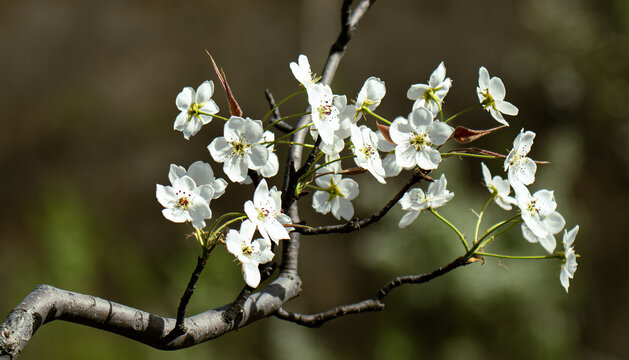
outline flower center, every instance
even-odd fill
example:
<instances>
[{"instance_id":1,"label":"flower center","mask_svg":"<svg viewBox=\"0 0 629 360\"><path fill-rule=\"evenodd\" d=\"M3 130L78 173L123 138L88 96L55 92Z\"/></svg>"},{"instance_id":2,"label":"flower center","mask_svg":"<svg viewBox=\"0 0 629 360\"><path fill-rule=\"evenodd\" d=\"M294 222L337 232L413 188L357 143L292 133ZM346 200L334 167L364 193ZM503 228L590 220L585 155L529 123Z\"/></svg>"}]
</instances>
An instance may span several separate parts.
<instances>
[{"instance_id":1,"label":"flower center","mask_svg":"<svg viewBox=\"0 0 629 360\"><path fill-rule=\"evenodd\" d=\"M241 156L242 156L251 145L243 142L241 140L230 143L232 147L232 155Z\"/></svg>"},{"instance_id":2,"label":"flower center","mask_svg":"<svg viewBox=\"0 0 629 360\"><path fill-rule=\"evenodd\" d=\"M269 209L263 208L257 208L258 214L258 220L263 221L265 221L271 212Z\"/></svg>"},{"instance_id":3,"label":"flower center","mask_svg":"<svg viewBox=\"0 0 629 360\"><path fill-rule=\"evenodd\" d=\"M491 107L495 109L495 101L492 96L489 92L489 89L486 89L486 91L481 93L485 98L485 99L482 103L483 108L486 108Z\"/></svg>"},{"instance_id":4,"label":"flower center","mask_svg":"<svg viewBox=\"0 0 629 360\"><path fill-rule=\"evenodd\" d=\"M190 200L189 198L191 194L187 192L182 190L177 190L176 194L178 198L177 202L175 206L182 209L187 210L190 204Z\"/></svg>"},{"instance_id":5,"label":"flower center","mask_svg":"<svg viewBox=\"0 0 629 360\"><path fill-rule=\"evenodd\" d=\"M321 117L323 117L331 115L332 111L332 105L327 102L325 102L325 103L319 106L318 111Z\"/></svg>"},{"instance_id":6,"label":"flower center","mask_svg":"<svg viewBox=\"0 0 629 360\"><path fill-rule=\"evenodd\" d=\"M417 152L426 146L430 146L431 144L430 138L424 133L414 133L410 140L410 144L414 146Z\"/></svg>"},{"instance_id":7,"label":"flower center","mask_svg":"<svg viewBox=\"0 0 629 360\"><path fill-rule=\"evenodd\" d=\"M334 183L332 179L330 186L327 190L327 191L330 195L329 196L328 202L335 198L336 197L346 197Z\"/></svg>"},{"instance_id":8,"label":"flower center","mask_svg":"<svg viewBox=\"0 0 629 360\"><path fill-rule=\"evenodd\" d=\"M536 204L536 200L531 200L528 204L526 209L529 213L533 214L537 214L541 211L537 208Z\"/></svg>"},{"instance_id":9,"label":"flower center","mask_svg":"<svg viewBox=\"0 0 629 360\"><path fill-rule=\"evenodd\" d=\"M365 145L360 151L362 152L367 159L375 157L376 153L377 153L373 146L369 145Z\"/></svg>"},{"instance_id":10,"label":"flower center","mask_svg":"<svg viewBox=\"0 0 629 360\"><path fill-rule=\"evenodd\" d=\"M254 250L252 246L250 245L243 244L242 247L242 253L247 256L250 256L252 254Z\"/></svg>"},{"instance_id":11,"label":"flower center","mask_svg":"<svg viewBox=\"0 0 629 360\"><path fill-rule=\"evenodd\" d=\"M197 116L201 113L200 112L201 105L196 103L193 103L190 107L188 111L188 122L192 117Z\"/></svg>"}]
</instances>

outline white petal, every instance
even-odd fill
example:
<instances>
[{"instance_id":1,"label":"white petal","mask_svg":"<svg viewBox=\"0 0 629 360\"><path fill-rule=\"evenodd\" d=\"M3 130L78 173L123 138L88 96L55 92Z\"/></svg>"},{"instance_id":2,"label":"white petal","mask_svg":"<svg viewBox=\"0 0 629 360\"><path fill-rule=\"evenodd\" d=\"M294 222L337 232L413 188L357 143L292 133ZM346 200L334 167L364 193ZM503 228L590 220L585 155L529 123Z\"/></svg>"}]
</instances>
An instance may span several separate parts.
<instances>
[{"instance_id":1,"label":"white petal","mask_svg":"<svg viewBox=\"0 0 629 360\"><path fill-rule=\"evenodd\" d=\"M176 179L181 177L187 175L186 169L182 167L174 164L171 164L169 170L168 177L171 183L172 184Z\"/></svg>"},{"instance_id":2,"label":"white petal","mask_svg":"<svg viewBox=\"0 0 629 360\"><path fill-rule=\"evenodd\" d=\"M562 215L555 211L550 214L546 217L546 220L549 226L550 230L551 233L554 234L558 233L563 229L565 225L565 221Z\"/></svg>"},{"instance_id":3,"label":"white petal","mask_svg":"<svg viewBox=\"0 0 629 360\"><path fill-rule=\"evenodd\" d=\"M434 116L428 109L421 107L412 111L409 115L408 121L409 125L413 131L417 131L432 124Z\"/></svg>"},{"instance_id":4,"label":"white petal","mask_svg":"<svg viewBox=\"0 0 629 360\"><path fill-rule=\"evenodd\" d=\"M259 272L257 263L243 263L242 268L244 279L248 286L255 288L259 285L261 278L260 272Z\"/></svg>"},{"instance_id":5,"label":"white petal","mask_svg":"<svg viewBox=\"0 0 629 360\"><path fill-rule=\"evenodd\" d=\"M517 107L506 101L496 101L495 105L498 110L499 111L504 114L512 116L516 116L517 115L519 111Z\"/></svg>"},{"instance_id":6,"label":"white petal","mask_svg":"<svg viewBox=\"0 0 629 360\"><path fill-rule=\"evenodd\" d=\"M251 152L248 156L248 167L253 170L257 170L261 168L266 165L269 155L269 151L265 146L258 144L254 144L250 147Z\"/></svg>"},{"instance_id":7,"label":"white petal","mask_svg":"<svg viewBox=\"0 0 629 360\"><path fill-rule=\"evenodd\" d=\"M441 161L441 156L439 152L431 147L427 146L423 148L423 149L416 153L416 157L415 158L417 165L421 168L425 170L431 170L436 169Z\"/></svg>"},{"instance_id":8,"label":"white petal","mask_svg":"<svg viewBox=\"0 0 629 360\"><path fill-rule=\"evenodd\" d=\"M420 211L416 211L410 210L412 211L407 211L402 217L398 224L399 228L401 229L405 228L411 224L417 217L420 213Z\"/></svg>"},{"instance_id":9,"label":"white petal","mask_svg":"<svg viewBox=\"0 0 629 360\"><path fill-rule=\"evenodd\" d=\"M227 161L231 157L232 149L231 145L228 143L224 137L216 137L211 143L208 147L207 147L213 159L217 162L221 163Z\"/></svg>"},{"instance_id":10,"label":"white petal","mask_svg":"<svg viewBox=\"0 0 629 360\"><path fill-rule=\"evenodd\" d=\"M479 87L483 90L487 89L489 86L490 79L489 74L485 67L480 67L479 70Z\"/></svg>"},{"instance_id":11,"label":"white petal","mask_svg":"<svg viewBox=\"0 0 629 360\"><path fill-rule=\"evenodd\" d=\"M564 245L567 248L572 246L577 235L579 230L579 226L577 224L575 227L568 232L569 231L565 231L563 239Z\"/></svg>"},{"instance_id":12,"label":"white petal","mask_svg":"<svg viewBox=\"0 0 629 360\"><path fill-rule=\"evenodd\" d=\"M407 143L403 143L396 146L395 153L396 161L401 167L408 168L414 167L416 164L415 157L417 153L415 147Z\"/></svg>"},{"instance_id":13,"label":"white petal","mask_svg":"<svg viewBox=\"0 0 629 360\"><path fill-rule=\"evenodd\" d=\"M268 156L268 160L266 163L259 171L262 176L267 178L275 176L278 172L279 168L279 161L278 156L274 153L269 151Z\"/></svg>"},{"instance_id":14,"label":"white petal","mask_svg":"<svg viewBox=\"0 0 629 360\"><path fill-rule=\"evenodd\" d=\"M539 241L543 248L550 254L552 254L556 247L556 242L555 238L552 233L550 233L545 236L539 238Z\"/></svg>"},{"instance_id":15,"label":"white petal","mask_svg":"<svg viewBox=\"0 0 629 360\"><path fill-rule=\"evenodd\" d=\"M169 208L172 202L177 200L176 194L172 187L168 186L165 186L158 184L156 186L156 197L159 203L164 207Z\"/></svg>"},{"instance_id":16,"label":"white petal","mask_svg":"<svg viewBox=\"0 0 629 360\"><path fill-rule=\"evenodd\" d=\"M214 85L212 81L205 81L197 89L195 102L198 104L203 104L209 101L213 94L214 90Z\"/></svg>"},{"instance_id":17,"label":"white petal","mask_svg":"<svg viewBox=\"0 0 629 360\"><path fill-rule=\"evenodd\" d=\"M245 180L247 175L248 170L247 163L239 157L235 156L229 156L224 163L223 170L230 180L234 182L240 182Z\"/></svg>"},{"instance_id":18,"label":"white petal","mask_svg":"<svg viewBox=\"0 0 629 360\"><path fill-rule=\"evenodd\" d=\"M494 99L494 100L498 101L502 101L504 98L506 93L504 85L501 79L497 77L493 77L489 82L489 86L488 88L490 93Z\"/></svg>"},{"instance_id":19,"label":"white petal","mask_svg":"<svg viewBox=\"0 0 629 360\"><path fill-rule=\"evenodd\" d=\"M434 88L438 87L440 83L444 81L446 73L446 69L443 60L433 72L430 77L429 81L429 85Z\"/></svg>"},{"instance_id":20,"label":"white petal","mask_svg":"<svg viewBox=\"0 0 629 360\"><path fill-rule=\"evenodd\" d=\"M343 194L346 199L351 200L355 199L358 196L359 192L359 187L357 182L351 179L345 178L347 179L342 179L338 184L339 191Z\"/></svg>"},{"instance_id":21,"label":"white petal","mask_svg":"<svg viewBox=\"0 0 629 360\"><path fill-rule=\"evenodd\" d=\"M187 112L189 108L192 103L194 95L194 90L190 87L186 87L177 95L176 100L176 105L179 110L183 112L183 111Z\"/></svg>"},{"instance_id":22,"label":"white petal","mask_svg":"<svg viewBox=\"0 0 629 360\"><path fill-rule=\"evenodd\" d=\"M182 131L186 128L188 120L189 115L188 115L187 111L182 111L177 116L173 126L173 129L177 131Z\"/></svg>"},{"instance_id":23,"label":"white petal","mask_svg":"<svg viewBox=\"0 0 629 360\"><path fill-rule=\"evenodd\" d=\"M354 213L354 209L352 203L348 200L344 198L337 198L338 202L338 209L335 215L337 218L342 218L348 221L353 217ZM334 214L334 209L333 212Z\"/></svg>"},{"instance_id":24,"label":"white petal","mask_svg":"<svg viewBox=\"0 0 629 360\"><path fill-rule=\"evenodd\" d=\"M449 139L455 129L443 122L436 121L428 127L428 133L430 138L435 145L441 145L445 143Z\"/></svg>"},{"instance_id":25,"label":"white petal","mask_svg":"<svg viewBox=\"0 0 629 360\"><path fill-rule=\"evenodd\" d=\"M394 143L399 144L404 142L408 142L412 132L411 128L408 124L408 122L404 117L399 117L394 120L389 129L389 134ZM388 150L382 149L383 152Z\"/></svg>"},{"instance_id":26,"label":"white petal","mask_svg":"<svg viewBox=\"0 0 629 360\"><path fill-rule=\"evenodd\" d=\"M322 191L316 191L313 196L312 202L312 206L315 211L322 214L326 214L330 212L331 208L331 203L327 200L329 200L329 193Z\"/></svg>"},{"instance_id":27,"label":"white petal","mask_svg":"<svg viewBox=\"0 0 629 360\"><path fill-rule=\"evenodd\" d=\"M407 98L411 100L417 100L422 98L424 94L424 93L431 87L425 84L414 84L408 89L407 94Z\"/></svg>"}]
</instances>

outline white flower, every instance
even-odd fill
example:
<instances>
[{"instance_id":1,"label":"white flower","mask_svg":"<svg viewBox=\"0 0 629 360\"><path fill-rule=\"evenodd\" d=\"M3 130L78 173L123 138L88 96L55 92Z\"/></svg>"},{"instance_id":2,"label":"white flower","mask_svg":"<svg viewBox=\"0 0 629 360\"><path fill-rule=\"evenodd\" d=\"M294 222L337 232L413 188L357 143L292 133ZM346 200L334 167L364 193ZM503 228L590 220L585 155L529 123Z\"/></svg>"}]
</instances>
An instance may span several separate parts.
<instances>
[{"instance_id":1,"label":"white flower","mask_svg":"<svg viewBox=\"0 0 629 360\"><path fill-rule=\"evenodd\" d=\"M353 205L350 201L354 199L358 196L359 192L358 184L354 180L347 178L343 179L340 174L327 174L316 177L315 182L317 186L324 190L317 190L313 196L312 206L318 212L325 215L331 211L334 217L338 220L342 218L349 221L353 217L354 211ZM330 169L324 167L317 172L320 174L330 172Z\"/></svg>"},{"instance_id":2,"label":"white flower","mask_svg":"<svg viewBox=\"0 0 629 360\"><path fill-rule=\"evenodd\" d=\"M506 93L505 87L501 79L497 77L493 77L490 79L488 71L483 66L479 70L479 84L477 88L477 93L479 100L485 109L490 112L493 118L502 124L508 126L508 122L503 118L502 114L514 116L518 114L518 108L504 100Z\"/></svg>"},{"instance_id":3,"label":"white flower","mask_svg":"<svg viewBox=\"0 0 629 360\"><path fill-rule=\"evenodd\" d=\"M370 129L364 125L358 127L354 124L351 129L351 140L354 147L355 161L358 166L366 169L381 183L387 183L384 179L385 171L382 165L382 161L378 152L378 139L376 134Z\"/></svg>"},{"instance_id":4,"label":"white flower","mask_svg":"<svg viewBox=\"0 0 629 360\"><path fill-rule=\"evenodd\" d=\"M446 69L444 64L442 61L437 68L433 71L427 84L415 84L410 87L407 92L407 98L416 102L413 105L413 109L421 107L425 107L433 114L438 114L441 109L443 100L452 85L452 82L450 78L446 78Z\"/></svg>"},{"instance_id":5,"label":"white flower","mask_svg":"<svg viewBox=\"0 0 629 360\"><path fill-rule=\"evenodd\" d=\"M516 203L514 198L509 196L511 189L508 180L504 179L497 175L492 178L489 170L485 164L481 162L483 178L485 185L489 191L494 196L494 200L498 206L506 210L512 210L512 204Z\"/></svg>"},{"instance_id":6,"label":"white flower","mask_svg":"<svg viewBox=\"0 0 629 360\"><path fill-rule=\"evenodd\" d=\"M560 281L567 293L569 288L569 280L572 279L577 268L576 255L572 246L574 242L576 236L579 230L579 226L577 225L571 231L564 230L563 243L565 251L564 260L561 266L560 277Z\"/></svg>"},{"instance_id":7,"label":"white flower","mask_svg":"<svg viewBox=\"0 0 629 360\"><path fill-rule=\"evenodd\" d=\"M334 97L331 89L328 85L322 84L316 84L308 89L308 100L311 107L311 115L314 126L321 137L323 143L332 144L334 140L334 132L339 129L340 125L339 120L339 111L334 105Z\"/></svg>"},{"instance_id":8,"label":"white flower","mask_svg":"<svg viewBox=\"0 0 629 360\"><path fill-rule=\"evenodd\" d=\"M190 176L183 176L174 180L171 186L156 185L156 197L160 204L166 208L161 211L165 218L176 223L180 223L190 221L196 229L201 229L205 227L205 219L210 219L212 215L209 205L210 201L214 196L215 189L209 185L202 185L198 186Z\"/></svg>"},{"instance_id":9,"label":"white flower","mask_svg":"<svg viewBox=\"0 0 629 360\"><path fill-rule=\"evenodd\" d=\"M359 92L356 101L356 108L358 112L364 106L368 108L369 110L374 111L379 104L386 93L385 83L377 77L369 77L365 82L363 86Z\"/></svg>"},{"instance_id":10,"label":"white flower","mask_svg":"<svg viewBox=\"0 0 629 360\"><path fill-rule=\"evenodd\" d=\"M274 187L269 191L268 186L265 179L262 179L255 190L253 201L249 200L244 204L244 210L250 220L257 226L260 233L269 244L271 240L277 244L282 239L289 239L288 230L282 224L290 223L290 218L286 215L281 213L281 192Z\"/></svg>"},{"instance_id":11,"label":"white flower","mask_svg":"<svg viewBox=\"0 0 629 360\"><path fill-rule=\"evenodd\" d=\"M199 131L203 125L209 123L212 119L211 114L215 114L220 110L215 102L211 100L214 90L214 86L212 81L206 81L198 87L196 92L190 87L186 87L177 95L176 102L177 107L181 112L176 118L174 125L174 130L183 132L185 139L188 139Z\"/></svg>"},{"instance_id":12,"label":"white flower","mask_svg":"<svg viewBox=\"0 0 629 360\"><path fill-rule=\"evenodd\" d=\"M504 170L508 172L508 178L511 185L514 189L522 185L531 185L535 180L535 174L537 167L536 163L531 159L525 156L530 152L536 133L529 131L524 132L522 128L521 131L515 139L513 144L513 148L504 160Z\"/></svg>"},{"instance_id":13,"label":"white flower","mask_svg":"<svg viewBox=\"0 0 629 360\"><path fill-rule=\"evenodd\" d=\"M195 161L186 171L184 167L173 164L171 163L168 176L172 185L175 181L175 180L184 176L188 176L192 178L198 186L203 185L210 185L214 190L214 194L212 199L216 199L224 194L227 183L223 178L215 178L213 171L210 165L202 161Z\"/></svg>"},{"instance_id":14,"label":"white flower","mask_svg":"<svg viewBox=\"0 0 629 360\"><path fill-rule=\"evenodd\" d=\"M554 235L562 230L565 224L564 218L555 210L557 205L555 201L553 192L548 190L539 190L532 196L526 187L523 186L519 187L515 187L517 204L521 211L521 216L524 222L522 225L522 230L524 238L531 243L535 243L539 242L546 251L552 253L556 246L556 241Z\"/></svg>"},{"instance_id":15,"label":"white flower","mask_svg":"<svg viewBox=\"0 0 629 360\"><path fill-rule=\"evenodd\" d=\"M258 170L259 174L266 178L275 176L277 174L279 167L279 160L277 155L274 151L274 146L267 146L269 153L268 160L264 166ZM264 132L262 142L273 142L275 139L275 134L271 131L268 130Z\"/></svg>"},{"instance_id":16,"label":"white flower","mask_svg":"<svg viewBox=\"0 0 629 360\"><path fill-rule=\"evenodd\" d=\"M307 90L315 84L315 80L311 72L311 68L307 56L302 54L298 58L298 63L292 62L289 65L294 76Z\"/></svg>"},{"instance_id":17,"label":"white flower","mask_svg":"<svg viewBox=\"0 0 629 360\"><path fill-rule=\"evenodd\" d=\"M214 160L221 163L224 163L223 170L232 182L243 182L246 178L248 169L258 170L266 165L269 157L269 151L265 146L260 144L263 140L263 130L261 122L258 120L244 119L240 117L233 116L225 123L224 130L224 136L215 138L208 148Z\"/></svg>"},{"instance_id":18,"label":"white flower","mask_svg":"<svg viewBox=\"0 0 629 360\"><path fill-rule=\"evenodd\" d=\"M454 194L446 190L447 181L443 173L438 180L431 183L428 188L426 194L419 188L415 188L405 193L399 202L401 205L403 210L407 211L402 217L398 224L399 228L404 228L411 224L415 220L422 210L429 209L434 209L444 205L453 198Z\"/></svg>"},{"instance_id":19,"label":"white flower","mask_svg":"<svg viewBox=\"0 0 629 360\"><path fill-rule=\"evenodd\" d=\"M397 144L395 151L397 164L405 168L410 168L417 166L426 170L432 170L437 168L441 160L441 155L433 146L441 145L446 142L454 130L451 126L439 121L433 121L433 114L425 108L421 107L412 111L409 115L408 122L404 117L399 117L394 120L390 128L390 135L393 142Z\"/></svg>"},{"instance_id":20,"label":"white flower","mask_svg":"<svg viewBox=\"0 0 629 360\"><path fill-rule=\"evenodd\" d=\"M244 279L248 286L255 288L259 285L261 278L258 265L266 263L272 260L274 256L270 248L270 244L267 244L261 239L252 240L256 227L251 221L247 220L242 223L239 231L231 229L226 236L225 243L228 251L233 254L242 265L242 270Z\"/></svg>"}]
</instances>

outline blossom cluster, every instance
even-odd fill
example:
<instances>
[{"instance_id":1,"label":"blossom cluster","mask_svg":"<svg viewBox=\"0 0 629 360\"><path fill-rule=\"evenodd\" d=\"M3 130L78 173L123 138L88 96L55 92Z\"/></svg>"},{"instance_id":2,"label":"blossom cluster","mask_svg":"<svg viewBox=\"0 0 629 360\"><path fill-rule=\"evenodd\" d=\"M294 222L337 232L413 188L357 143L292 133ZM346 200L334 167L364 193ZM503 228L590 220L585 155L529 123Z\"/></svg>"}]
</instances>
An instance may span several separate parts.
<instances>
[{"instance_id":1,"label":"blossom cluster","mask_svg":"<svg viewBox=\"0 0 629 360\"><path fill-rule=\"evenodd\" d=\"M330 213L338 220L352 221L355 211L352 202L359 194L359 184L348 176L368 172L380 183L405 171L428 173L437 169L443 159L441 147L456 138L455 129L447 123L460 114L444 120L444 100L452 86L443 61L434 70L426 84L412 84L407 92L407 99L414 101L407 116L399 116L391 122L375 113L386 93L385 83L377 77L368 77L354 100L348 101L348 96L335 94L330 86L313 74L307 56L301 55L288 66L307 95L310 122L306 124L314 144L288 143L292 146L310 146L322 151L305 175L298 180L297 198L306 193L305 188L313 189L312 208L321 215ZM214 92L213 81L205 81L195 90L189 87L184 88L175 100L180 112L174 123L174 130L182 131L185 139L189 139L215 118L224 120L223 135L213 139L207 147L212 159L221 164L223 172L231 182L242 184L256 183L253 198L243 204L241 213L234 213L233 219L219 226L224 217L218 219L208 234L204 232L207 220L211 219L210 201L224 195L227 181L215 177L210 165L199 160L187 169L172 164L169 173L170 186L157 185L156 196L162 206L164 217L174 222L191 222L198 236L209 241L224 241L227 249L242 265L243 276L248 286L257 287L261 280L259 265L273 260L273 246L288 238L295 225L282 209L282 193L274 186L270 188L266 181L278 173L280 163L275 149L290 133L277 139L270 126L265 127L265 118L258 120L245 117L238 113L226 118L217 115L219 108L211 98ZM565 220L556 210L557 205L552 191L540 190L531 195L527 187L534 183L537 164L528 155L536 133L522 130L515 140L513 148L503 161L507 179L491 175L488 167L481 163L484 182L496 204L507 211L515 207L520 211L523 237L530 242L541 244L546 251L553 253L556 246L555 236L565 227ZM399 201L404 213L398 224L401 229L410 226L422 212L444 206L455 194L446 189L446 176L442 173L425 191L418 187L408 189ZM476 106L486 110L501 125L509 125L503 115L516 116L519 109L505 100L506 91L502 79L490 76L486 68L480 67L477 92L479 102ZM568 283L576 268L576 256L571 246L579 226L564 235L565 257L560 276L562 285L568 290ZM216 228L221 229L235 221L241 221L240 230L229 229L223 237L215 236ZM352 159L356 168L343 167L343 160ZM369 118L376 118L375 127L369 127ZM511 187L515 192L515 197L510 197ZM261 236L254 239L256 231ZM350 155L341 156L344 151Z\"/></svg>"}]
</instances>

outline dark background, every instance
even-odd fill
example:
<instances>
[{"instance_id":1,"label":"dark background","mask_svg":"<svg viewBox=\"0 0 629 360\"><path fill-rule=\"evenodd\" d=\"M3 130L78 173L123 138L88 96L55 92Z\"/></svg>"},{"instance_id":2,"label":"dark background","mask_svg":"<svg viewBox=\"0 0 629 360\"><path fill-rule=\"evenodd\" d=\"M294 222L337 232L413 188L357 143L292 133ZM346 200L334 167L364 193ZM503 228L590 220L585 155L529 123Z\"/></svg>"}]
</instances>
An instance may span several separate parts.
<instances>
[{"instance_id":1,"label":"dark background","mask_svg":"<svg viewBox=\"0 0 629 360\"><path fill-rule=\"evenodd\" d=\"M482 65L505 82L508 100L521 109L509 128L477 144L505 154L521 127L538 133L531 156L553 162L539 168L533 189L553 188L568 229L581 224L575 248L582 256L568 296L558 282L559 262L495 261L472 265L424 285L399 288L386 299L386 311L343 318L312 330L270 318L191 349L165 353L118 336L73 324L55 322L42 327L26 348L21 359L325 359L622 359L628 357L629 285L626 280L626 235L629 150L626 106L629 95L629 2L624 0L422 1L378 1L364 17L333 82L333 92L354 98L366 78L374 74L387 82L387 95L377 112L390 119L408 114L411 104L405 95L410 83L424 83L442 59L454 84L445 102L449 115L475 104L478 68ZM246 114L260 119L268 108L262 92L267 87L280 99L298 89L287 65L301 53L308 54L314 71L319 72L339 29L340 0L264 1L131 1L25 0L0 2L0 114L0 195L5 202L0 211L0 310L7 313L40 282L98 296L172 317L200 249L184 234L190 228L164 220L154 194L156 183L166 184L169 163L187 166L197 160L213 163L205 146L223 130L216 121L188 141L171 127L177 112L173 102L181 88L216 79L204 50L209 49L228 75L233 90ZM395 225L403 213L397 206L384 221L357 235L304 238L300 261L305 290L287 309L312 313L367 297L393 276L431 271L461 254L456 237L428 214L422 214L412 227L400 232ZM440 211L468 233L473 232L473 209L479 210L486 198L478 160L450 158L434 173L446 172L455 199ZM243 284L239 268L224 250L215 252L192 300L190 314L231 302ZM367 176L360 177L361 195L354 203L359 216L369 214L390 198L403 179L381 186ZM517 229L491 246L491 251L514 254L543 254L541 246L526 243ZM254 193L250 187L230 185L227 195L211 204L215 215L232 209ZM457 121L475 129L496 126L487 112L476 110ZM282 109L285 115L305 109L302 97ZM504 212L492 205L486 225L503 218ZM219 90L214 97L225 115L228 106ZM488 163L493 173L500 174L500 161ZM334 222L328 217L313 217L312 223Z\"/></svg>"}]
</instances>

